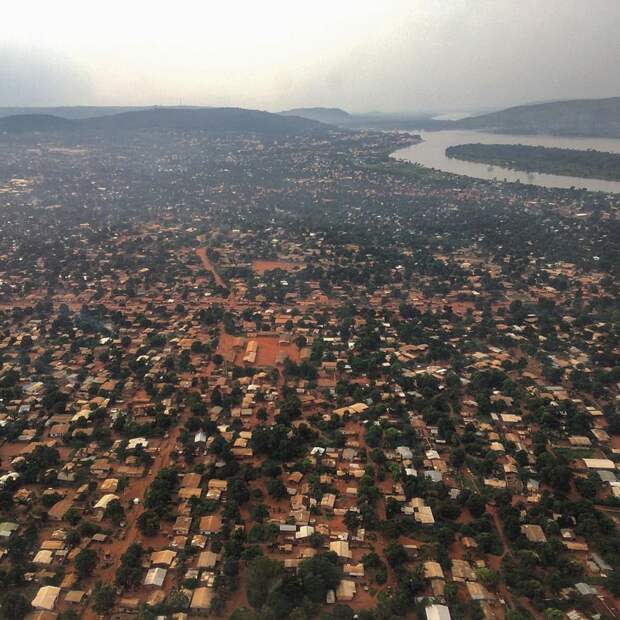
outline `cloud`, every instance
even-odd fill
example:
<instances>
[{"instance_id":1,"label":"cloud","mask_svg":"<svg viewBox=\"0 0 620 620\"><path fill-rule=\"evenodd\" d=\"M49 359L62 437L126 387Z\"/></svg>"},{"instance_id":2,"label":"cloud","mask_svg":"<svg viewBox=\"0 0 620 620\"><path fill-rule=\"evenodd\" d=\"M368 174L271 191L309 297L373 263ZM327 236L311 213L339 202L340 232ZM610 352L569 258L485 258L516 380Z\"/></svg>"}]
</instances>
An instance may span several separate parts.
<instances>
[{"instance_id":1,"label":"cloud","mask_svg":"<svg viewBox=\"0 0 620 620\"><path fill-rule=\"evenodd\" d=\"M23 48L0 47L0 106L34 106L77 105L89 102L92 91L91 80L87 73L76 64L64 56L48 50L23 49Z\"/></svg>"},{"instance_id":2,"label":"cloud","mask_svg":"<svg viewBox=\"0 0 620 620\"><path fill-rule=\"evenodd\" d=\"M617 35L620 12L619 0L381 0L316 0L312 3L279 0L182 3L173 9L168 0L91 0L96 16L83 9L83 0L25 0L8 4L0 26L0 80L0 105L52 105L56 104L129 105L169 104L230 105L276 110L301 106L339 106L354 112L444 112L499 107L535 101L620 95L620 48ZM48 51L31 51L38 46Z\"/></svg>"},{"instance_id":3,"label":"cloud","mask_svg":"<svg viewBox=\"0 0 620 620\"><path fill-rule=\"evenodd\" d=\"M620 95L620 73L615 68L620 60L620 45L617 38L617 25L620 19L620 3L594 0L584 4L575 0L521 0L512 4L490 0L452 0L445 3L429 3L426 10L404 12L398 25L380 37L369 35L352 49L342 53L335 63L317 72L300 76L292 94L295 105L338 105L354 111L440 111L500 107L541 100L616 96Z\"/></svg>"}]
</instances>

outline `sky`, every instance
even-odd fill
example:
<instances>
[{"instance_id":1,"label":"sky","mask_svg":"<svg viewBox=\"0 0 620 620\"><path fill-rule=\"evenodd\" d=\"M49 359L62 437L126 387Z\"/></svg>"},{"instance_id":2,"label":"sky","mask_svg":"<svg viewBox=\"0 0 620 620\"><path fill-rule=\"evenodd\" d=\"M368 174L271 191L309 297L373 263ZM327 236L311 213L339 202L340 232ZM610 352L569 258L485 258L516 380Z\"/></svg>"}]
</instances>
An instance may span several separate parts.
<instances>
[{"instance_id":1,"label":"sky","mask_svg":"<svg viewBox=\"0 0 620 620\"><path fill-rule=\"evenodd\" d=\"M0 106L105 105L183 105L237 106L277 111L295 107L318 106L341 107L351 112L417 113L486 110L542 100L620 96L620 0L311 0L23 0L3 0L0 24Z\"/></svg>"}]
</instances>

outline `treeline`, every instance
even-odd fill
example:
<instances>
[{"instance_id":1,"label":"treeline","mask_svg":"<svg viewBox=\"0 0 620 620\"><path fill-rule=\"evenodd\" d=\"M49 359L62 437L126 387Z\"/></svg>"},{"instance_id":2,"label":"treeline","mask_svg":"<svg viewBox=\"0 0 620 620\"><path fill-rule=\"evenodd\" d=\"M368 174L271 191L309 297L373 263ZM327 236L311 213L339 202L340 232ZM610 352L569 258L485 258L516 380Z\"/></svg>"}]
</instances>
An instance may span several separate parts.
<instances>
[{"instance_id":1,"label":"treeline","mask_svg":"<svg viewBox=\"0 0 620 620\"><path fill-rule=\"evenodd\" d=\"M617 181L620 180L620 154L604 152L593 150L579 150L515 144L487 144L474 143L451 146L446 149L446 157L499 166L525 171Z\"/></svg>"}]
</instances>

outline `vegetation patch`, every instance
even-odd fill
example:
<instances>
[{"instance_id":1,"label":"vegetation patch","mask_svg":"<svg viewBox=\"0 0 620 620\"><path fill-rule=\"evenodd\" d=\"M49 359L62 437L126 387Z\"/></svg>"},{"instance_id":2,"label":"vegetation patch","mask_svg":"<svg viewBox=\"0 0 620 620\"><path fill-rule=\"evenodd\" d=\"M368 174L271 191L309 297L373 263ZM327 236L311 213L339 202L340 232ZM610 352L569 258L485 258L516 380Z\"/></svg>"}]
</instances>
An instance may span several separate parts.
<instances>
[{"instance_id":1,"label":"vegetation patch","mask_svg":"<svg viewBox=\"0 0 620 620\"><path fill-rule=\"evenodd\" d=\"M500 166L512 169L533 172L616 181L620 180L620 154L604 152L593 150L579 150L515 144L486 144L474 143L451 146L446 149L446 157L462 160Z\"/></svg>"}]
</instances>

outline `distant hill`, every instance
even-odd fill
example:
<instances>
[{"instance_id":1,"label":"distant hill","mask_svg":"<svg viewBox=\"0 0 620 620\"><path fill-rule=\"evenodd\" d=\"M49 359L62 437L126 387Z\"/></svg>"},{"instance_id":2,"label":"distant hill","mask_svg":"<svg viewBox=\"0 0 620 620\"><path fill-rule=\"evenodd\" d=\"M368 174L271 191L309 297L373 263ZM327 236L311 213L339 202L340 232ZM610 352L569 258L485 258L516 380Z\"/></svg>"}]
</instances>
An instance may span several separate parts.
<instances>
[{"instance_id":1,"label":"distant hill","mask_svg":"<svg viewBox=\"0 0 620 620\"><path fill-rule=\"evenodd\" d=\"M14 115L0 119L0 132L41 132L46 131L61 132L74 131L107 133L143 130L172 129L192 131L206 130L216 133L251 133L275 135L321 133L329 130L328 126L313 120L294 116L283 116L262 111L237 108L152 108L82 119L67 119L56 116L37 114Z\"/></svg>"},{"instance_id":2,"label":"distant hill","mask_svg":"<svg viewBox=\"0 0 620 620\"><path fill-rule=\"evenodd\" d=\"M328 108L315 107L311 108L298 108L281 112L281 115L289 116L294 115L345 128L356 129L399 130L441 129L446 128L443 121L436 120L428 115L388 114L377 113L365 114L351 114L339 108Z\"/></svg>"},{"instance_id":3,"label":"distant hill","mask_svg":"<svg viewBox=\"0 0 620 620\"><path fill-rule=\"evenodd\" d=\"M297 108L280 112L280 115L287 116L296 116L324 123L338 125L347 125L355 122L355 117L342 109L336 108L310 107L312 108Z\"/></svg>"},{"instance_id":4,"label":"distant hill","mask_svg":"<svg viewBox=\"0 0 620 620\"><path fill-rule=\"evenodd\" d=\"M54 132L71 130L73 126L74 122L63 118L47 114L24 114L0 118L0 132L18 133L29 132Z\"/></svg>"},{"instance_id":5,"label":"distant hill","mask_svg":"<svg viewBox=\"0 0 620 620\"><path fill-rule=\"evenodd\" d=\"M501 111L463 119L452 123L452 128L480 130L494 132L533 134L578 135L602 137L620 137L620 97L603 99L591 99L562 101L512 107Z\"/></svg>"},{"instance_id":6,"label":"distant hill","mask_svg":"<svg viewBox=\"0 0 620 620\"><path fill-rule=\"evenodd\" d=\"M53 107L0 107L0 118L17 115L30 115L34 114L41 115L50 115L68 119L81 119L116 114L128 111L145 109L144 105L140 107L126 106L57 106Z\"/></svg>"}]
</instances>

